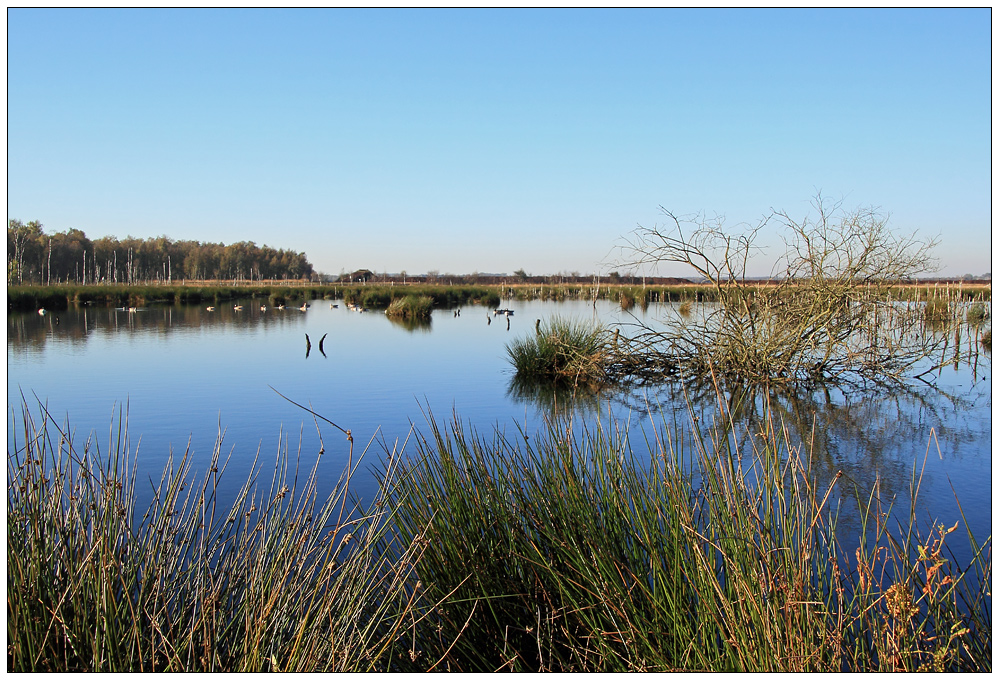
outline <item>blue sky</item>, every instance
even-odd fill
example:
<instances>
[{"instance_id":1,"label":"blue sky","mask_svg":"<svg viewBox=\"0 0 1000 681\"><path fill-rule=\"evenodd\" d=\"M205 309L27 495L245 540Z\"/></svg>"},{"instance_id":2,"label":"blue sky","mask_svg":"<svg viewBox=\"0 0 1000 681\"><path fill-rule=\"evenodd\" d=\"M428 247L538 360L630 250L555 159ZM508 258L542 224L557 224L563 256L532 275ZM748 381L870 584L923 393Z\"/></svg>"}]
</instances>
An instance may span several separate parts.
<instances>
[{"instance_id":1,"label":"blue sky","mask_svg":"<svg viewBox=\"0 0 1000 681\"><path fill-rule=\"evenodd\" d=\"M363 267L380 272L607 272L615 268L616 247L634 227L664 224L660 205L679 213L722 214L728 226L756 222L773 207L804 217L817 190L849 207L880 205L898 230L940 237L941 275L981 274L991 270L991 10L954 10L152 10L8 9L8 217L41 221L49 232L79 227L90 236L157 236L227 243L242 240L305 252L318 270L335 274ZM663 267L658 274L685 276L681 267Z\"/></svg>"}]
</instances>

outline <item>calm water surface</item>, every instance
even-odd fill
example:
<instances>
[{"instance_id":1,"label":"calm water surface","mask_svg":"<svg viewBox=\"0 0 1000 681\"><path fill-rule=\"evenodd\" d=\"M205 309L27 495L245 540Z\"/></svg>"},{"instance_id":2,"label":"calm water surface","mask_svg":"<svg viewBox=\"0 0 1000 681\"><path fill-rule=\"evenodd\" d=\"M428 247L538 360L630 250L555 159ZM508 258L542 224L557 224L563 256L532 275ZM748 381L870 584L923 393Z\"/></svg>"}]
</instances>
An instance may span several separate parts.
<instances>
[{"instance_id":1,"label":"calm water surface","mask_svg":"<svg viewBox=\"0 0 1000 681\"><path fill-rule=\"evenodd\" d=\"M429 325L410 330L377 312L353 313L340 301L313 301L306 313L295 309L259 311L260 301L244 300L242 312L223 302L211 313L202 306L152 307L135 313L87 306L46 315L8 313L8 439L24 395L31 405L37 396L60 423L68 421L80 444L92 431L105 451L110 425L126 404L133 446L138 439L140 472L157 478L171 450L176 457L189 448L195 470L210 457L220 426L225 432L223 451L232 453L230 480L236 485L259 449L264 462L273 462L280 447L301 448L306 462L314 461L319 439L311 416L281 398L275 390L316 411L354 434L356 454L373 438L388 445L406 439L412 425L429 435L424 411L430 409L439 424L455 416L485 435L495 427L514 435L519 427L533 434L553 415L552 396L525 394L511 387L512 372L504 354L506 342L534 331L535 320L556 317L632 322L611 302L509 302L513 317L496 317L483 307L435 311ZM770 395L771 409L791 431L793 441L811 440L816 475L828 480L840 469L863 489L879 482L884 499L896 495L898 508L907 508L912 478L924 467L919 516L953 525L958 519L957 496L980 541L991 534L991 358L981 353L975 371L966 366L945 369L904 391L853 393L822 389L795 395ZM711 390L700 395L670 387L559 404L559 409L628 421L633 429L690 422L689 405L709 423L717 399ZM343 434L327 425L320 425L325 449L322 465L329 482L339 477L349 448ZM758 426L768 395L752 394L734 415L744 431ZM638 316L654 320L668 311L653 304ZM354 489L363 496L374 491L370 478L363 477ZM368 455L375 464L384 447L377 444ZM635 434L633 449L644 447L642 434ZM313 345L307 357L306 333Z\"/></svg>"}]
</instances>

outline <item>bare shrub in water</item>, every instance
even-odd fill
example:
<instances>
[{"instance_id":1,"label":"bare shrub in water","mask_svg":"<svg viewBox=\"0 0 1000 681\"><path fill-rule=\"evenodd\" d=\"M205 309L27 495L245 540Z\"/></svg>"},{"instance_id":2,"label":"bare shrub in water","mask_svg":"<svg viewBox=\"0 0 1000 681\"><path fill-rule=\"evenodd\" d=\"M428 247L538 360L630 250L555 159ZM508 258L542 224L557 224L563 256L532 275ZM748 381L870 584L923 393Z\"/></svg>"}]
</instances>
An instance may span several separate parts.
<instances>
[{"instance_id":1,"label":"bare shrub in water","mask_svg":"<svg viewBox=\"0 0 1000 681\"><path fill-rule=\"evenodd\" d=\"M656 373L666 367L694 376L716 375L740 379L776 382L807 380L836 380L850 375L880 379L901 377L902 372L932 351L940 340L922 332L920 316L891 296L890 286L933 267L933 240L925 241L890 230L887 217L870 207L844 211L839 203L830 206L819 195L813 203L814 214L798 221L783 212L773 212L757 225L736 233L725 230L721 219L681 218L664 209L671 223L667 228L639 228L626 243L626 265L631 267L678 263L691 268L714 287L717 304L694 318L682 319L663 331L646 327L632 339L631 351L647 361L633 363L637 370ZM755 242L762 230L775 223L784 231L786 250L773 266L769 283L747 280L749 259L759 250Z\"/></svg>"}]
</instances>

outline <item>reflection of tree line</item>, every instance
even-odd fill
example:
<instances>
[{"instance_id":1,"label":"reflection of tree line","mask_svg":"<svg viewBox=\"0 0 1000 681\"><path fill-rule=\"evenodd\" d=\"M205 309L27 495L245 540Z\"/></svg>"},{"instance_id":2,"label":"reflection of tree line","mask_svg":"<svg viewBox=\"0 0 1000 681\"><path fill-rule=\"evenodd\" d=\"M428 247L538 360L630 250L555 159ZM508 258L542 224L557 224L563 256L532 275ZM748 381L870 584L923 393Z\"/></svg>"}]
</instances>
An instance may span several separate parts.
<instances>
[{"instance_id":1,"label":"reflection of tree line","mask_svg":"<svg viewBox=\"0 0 1000 681\"><path fill-rule=\"evenodd\" d=\"M678 435L697 428L706 443L728 438L731 447L742 454L744 462L751 462L755 445L759 450L764 440L760 434L770 428L779 433L778 439L793 448L798 448L803 458L810 460L816 483L825 488L843 471L837 494L849 507L855 491L867 495L878 482L882 499L908 499L915 465L920 468L933 427L943 457L957 457L963 446L977 441L978 435L965 427L961 413L984 408L980 389L964 395L923 384L897 385L891 389L875 387L847 392L816 384L809 390L772 389L744 387L733 390L717 390L713 384L684 384L673 382L615 393L586 391L558 390L550 386L531 385L514 377L507 392L512 399L532 405L549 420L572 419L588 423L610 401L632 413L631 422L642 421L647 433L651 425ZM641 435L633 435L633 447L642 447ZM932 444L931 455L938 456Z\"/></svg>"},{"instance_id":2,"label":"reflection of tree line","mask_svg":"<svg viewBox=\"0 0 1000 681\"><path fill-rule=\"evenodd\" d=\"M120 331L168 333L174 331L206 326L290 323L301 321L301 312L257 312L250 306L247 310L237 313L223 308L214 312L206 312L201 306L181 306L153 307L132 312L121 309L82 306L78 309L40 315L34 313L8 314L8 345L16 347L29 344L37 345L45 343L50 336L73 344L84 343L95 333L112 334Z\"/></svg>"}]
</instances>

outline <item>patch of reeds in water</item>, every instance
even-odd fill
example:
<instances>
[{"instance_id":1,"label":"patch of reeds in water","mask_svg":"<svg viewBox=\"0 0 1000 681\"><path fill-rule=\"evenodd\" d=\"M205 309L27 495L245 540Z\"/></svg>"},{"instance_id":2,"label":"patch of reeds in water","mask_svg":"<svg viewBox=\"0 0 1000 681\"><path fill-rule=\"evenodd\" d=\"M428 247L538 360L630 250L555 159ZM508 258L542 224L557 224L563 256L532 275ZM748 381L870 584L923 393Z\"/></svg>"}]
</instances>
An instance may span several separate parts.
<instances>
[{"instance_id":1,"label":"patch of reeds in water","mask_svg":"<svg viewBox=\"0 0 1000 681\"><path fill-rule=\"evenodd\" d=\"M444 603L415 634L420 650L439 650L436 639L452 641L446 668L455 671L808 671L991 670L991 540L973 546L974 560L967 569L949 563L946 542L956 528L937 524L921 534L913 518L893 532L877 490L853 490L841 475L819 484L808 453L789 441L778 423L757 436L750 460L740 458L726 429L661 430L636 449L616 425L606 430L597 422L585 433L564 423L537 437L467 434L457 421L420 444L421 455L392 494L396 502L395 531L402 543L423 532L428 545L414 571L430 597ZM833 499L855 500L862 523L861 536L842 536Z\"/></svg>"},{"instance_id":2,"label":"patch of reeds in water","mask_svg":"<svg viewBox=\"0 0 1000 681\"><path fill-rule=\"evenodd\" d=\"M548 382L568 386L601 384L605 379L608 359L608 332L602 325L595 325L555 317L543 324L536 325L536 332L507 344L507 354L520 380Z\"/></svg>"},{"instance_id":3,"label":"patch of reeds in water","mask_svg":"<svg viewBox=\"0 0 1000 681\"><path fill-rule=\"evenodd\" d=\"M924 316L927 321L936 322L951 320L953 316L950 303L945 297L932 297L927 300L924 306Z\"/></svg>"},{"instance_id":4,"label":"patch of reeds in water","mask_svg":"<svg viewBox=\"0 0 1000 681\"><path fill-rule=\"evenodd\" d=\"M42 410L38 424L25 409L8 445L8 671L490 671L494 670L613 671L629 670L780 671L991 670L991 540L973 546L973 562L960 569L949 561L946 543L958 525L919 532L913 517L893 531L877 491L844 489L846 478L818 483L809 454L790 442L778 423L755 436L749 458L734 450L734 434L723 427L662 428L636 448L623 428L596 423L588 430L555 421L538 437L466 434L457 419L444 431L430 417L430 440L420 439L415 457L387 447L378 471L381 492L363 509L348 502L347 485L356 466L351 436L345 474L329 496L319 497L316 465L300 476L299 458L282 451L268 481L258 458L231 504L220 503L221 437L202 479L195 478L188 457L167 465L147 507L140 507L136 457L122 419L103 453L92 437L80 446ZM855 498L862 524L859 536L842 536L832 503Z\"/></svg>"},{"instance_id":5,"label":"patch of reeds in water","mask_svg":"<svg viewBox=\"0 0 1000 681\"><path fill-rule=\"evenodd\" d=\"M169 462L154 487L148 508L136 504L143 481L136 476L137 451L129 449L127 419L120 419L104 452L92 437L81 446L43 410L38 422L23 408L20 431L15 424L8 442L8 671L202 671L207 672L384 670L402 631L415 621L415 599L409 573L423 545L399 548L391 557L385 552L386 501L383 495L362 509L347 500L347 485L359 461L353 459L353 439L344 475L325 500L317 496L317 463L309 470L299 470L300 460L282 451L268 481L258 459L230 505L219 502L220 482L228 461L221 457L221 435L203 478L196 480L187 456Z\"/></svg>"},{"instance_id":6,"label":"patch of reeds in water","mask_svg":"<svg viewBox=\"0 0 1000 681\"><path fill-rule=\"evenodd\" d=\"M430 319L434 303L433 299L429 296L423 295L408 295L404 297L393 299L386 310L386 315L392 317L415 320L425 320Z\"/></svg>"},{"instance_id":7,"label":"patch of reeds in water","mask_svg":"<svg viewBox=\"0 0 1000 681\"><path fill-rule=\"evenodd\" d=\"M970 306L966 312L966 321L970 324L982 324L988 317L988 310L985 304L981 301L977 301Z\"/></svg>"}]
</instances>

